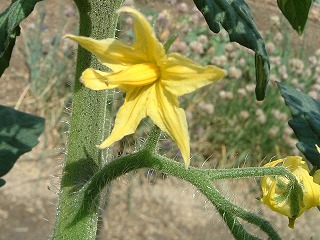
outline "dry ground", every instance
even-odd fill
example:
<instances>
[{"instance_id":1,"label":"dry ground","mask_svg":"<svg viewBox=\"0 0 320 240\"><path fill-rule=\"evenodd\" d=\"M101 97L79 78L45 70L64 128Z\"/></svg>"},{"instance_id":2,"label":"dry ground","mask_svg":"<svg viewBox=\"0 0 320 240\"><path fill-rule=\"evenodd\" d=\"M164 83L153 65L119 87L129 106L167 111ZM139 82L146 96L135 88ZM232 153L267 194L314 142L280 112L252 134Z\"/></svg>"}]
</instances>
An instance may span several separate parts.
<instances>
[{"instance_id":1,"label":"dry ground","mask_svg":"<svg viewBox=\"0 0 320 240\"><path fill-rule=\"evenodd\" d=\"M230 233L213 207L189 184L170 177L164 179L158 178L155 184L150 184L143 171L129 176L124 176L113 183L109 208L105 215L104 225L102 229L100 239L153 239L157 240L166 239L230 239ZM63 161L63 150L59 144L45 145L41 142L33 151L22 156L11 172L5 177L7 184L0 189L0 240L34 240L49 239L53 227L59 184ZM317 210L313 209L297 220L296 229L290 230L287 226L287 219L277 214L271 213L254 198L260 195L255 181L238 180L234 181L221 182L217 184L223 193L231 199L251 211L261 214L271 221L285 239L320 239L320 233L317 229L320 216ZM0 80L0 93L2 104L14 106L27 85L27 71L26 66L20 63L21 54L16 47L10 69ZM269 16L280 13L272 1L249 1L258 25L262 30L267 29ZM320 33L314 30L319 28L319 21L312 14L312 20L307 27L307 34L311 40L305 44L312 49L314 45L315 34ZM48 24L52 23L55 16L54 5L55 1L46 1L48 8ZM173 7L165 3L161 4L149 0L151 7ZM7 6L9 1L0 1L0 8L1 12ZM73 6L72 1L65 1L67 6ZM300 39L296 38L296 44L300 44ZM32 17L24 24L32 21ZM251 230L258 233L257 229Z\"/></svg>"}]
</instances>

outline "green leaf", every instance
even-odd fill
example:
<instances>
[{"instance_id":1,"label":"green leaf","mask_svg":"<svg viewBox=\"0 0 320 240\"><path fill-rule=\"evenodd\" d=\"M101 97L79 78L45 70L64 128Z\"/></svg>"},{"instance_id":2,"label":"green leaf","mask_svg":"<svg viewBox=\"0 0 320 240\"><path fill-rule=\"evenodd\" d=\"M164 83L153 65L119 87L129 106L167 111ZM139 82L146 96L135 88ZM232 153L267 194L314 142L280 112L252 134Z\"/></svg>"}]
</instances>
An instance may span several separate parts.
<instances>
[{"instance_id":1,"label":"green leaf","mask_svg":"<svg viewBox=\"0 0 320 240\"><path fill-rule=\"evenodd\" d=\"M20 30L19 23L23 20L33 11L35 4L42 0L16 0L3 12L0 15L0 78L3 73L5 69L9 66L9 63L14 45L15 45L16 37L20 35Z\"/></svg>"},{"instance_id":2,"label":"green leaf","mask_svg":"<svg viewBox=\"0 0 320 240\"><path fill-rule=\"evenodd\" d=\"M5 184L5 180L1 179L0 180L0 187L1 187Z\"/></svg>"},{"instance_id":3,"label":"green leaf","mask_svg":"<svg viewBox=\"0 0 320 240\"><path fill-rule=\"evenodd\" d=\"M312 3L312 0L277 0L278 6L293 28L293 29L297 31L300 36L302 34L308 18L308 14Z\"/></svg>"},{"instance_id":4,"label":"green leaf","mask_svg":"<svg viewBox=\"0 0 320 240\"><path fill-rule=\"evenodd\" d=\"M15 110L11 108L0 105L0 172L0 177L1 177L8 173L11 169L19 157L23 154L30 151L38 142L38 138L44 129L44 125L45 119L43 118ZM0 179L0 186L6 182L2 179Z\"/></svg>"},{"instance_id":5,"label":"green leaf","mask_svg":"<svg viewBox=\"0 0 320 240\"><path fill-rule=\"evenodd\" d=\"M263 40L256 26L250 9L244 0L194 0L194 3L204 16L210 29L214 32L218 34L221 25L229 33L230 40L238 43L254 51L255 52L256 76L256 96L257 100L264 100L266 88L268 82L270 69L270 65L269 61Z\"/></svg>"},{"instance_id":6,"label":"green leaf","mask_svg":"<svg viewBox=\"0 0 320 240\"><path fill-rule=\"evenodd\" d=\"M289 108L292 114L293 119L289 120L289 124L299 141L297 145L298 149L303 153L306 158L310 163L320 169L320 155L316 149L315 144L320 145L320 102L303 93L293 89L278 82L278 86L284 99L286 104Z\"/></svg>"},{"instance_id":7,"label":"green leaf","mask_svg":"<svg viewBox=\"0 0 320 240\"><path fill-rule=\"evenodd\" d=\"M169 51L170 47L175 40L176 40L178 36L177 34L172 34L174 35L171 35L164 45L164 49L166 53Z\"/></svg>"}]
</instances>

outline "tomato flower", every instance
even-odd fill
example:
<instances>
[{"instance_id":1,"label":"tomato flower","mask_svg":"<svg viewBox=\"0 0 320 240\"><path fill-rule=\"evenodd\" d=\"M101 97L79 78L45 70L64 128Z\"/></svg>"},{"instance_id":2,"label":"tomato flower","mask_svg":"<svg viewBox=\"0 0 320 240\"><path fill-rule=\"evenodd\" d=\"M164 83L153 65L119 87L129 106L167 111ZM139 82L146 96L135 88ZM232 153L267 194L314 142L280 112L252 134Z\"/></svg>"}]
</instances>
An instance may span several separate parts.
<instances>
[{"instance_id":1,"label":"tomato flower","mask_svg":"<svg viewBox=\"0 0 320 240\"><path fill-rule=\"evenodd\" d=\"M146 19L141 13L134 9L129 7L123 7L118 10L119 13L126 12L132 15L135 20L134 25L134 43L129 46L118 40L109 38L102 40L96 40L91 38L69 35L65 36L75 41L96 56L100 62L111 70L111 72L106 72L88 68L83 72L80 80L86 87L95 90L100 90L117 88L126 93L124 103L119 110L116 116L114 127L109 137L102 142L98 147L102 149L107 147L125 136L135 132L141 120L148 116L160 129L168 134L178 145L186 166L190 165L190 152L188 128L185 113L183 109L179 107L178 97L185 94L192 92L199 88L207 85L220 79L225 75L225 71L215 66L201 66L195 62L179 54L175 53L166 54L163 46L157 39L150 25Z\"/></svg>"},{"instance_id":2,"label":"tomato flower","mask_svg":"<svg viewBox=\"0 0 320 240\"><path fill-rule=\"evenodd\" d=\"M289 219L289 227L294 229L294 221L305 211L313 207L320 205L320 178L316 178L315 176L319 176L320 170L316 171L314 177L309 175L309 169L306 163L298 156L289 156L285 158L276 160L264 165L266 167L284 166L294 175L302 189L302 194L294 194L299 199L292 199L293 194L296 189L292 187L289 179L283 176L267 176L262 178L262 182L261 184L263 197L261 198L261 202L267 205L271 209L288 217Z\"/></svg>"}]
</instances>

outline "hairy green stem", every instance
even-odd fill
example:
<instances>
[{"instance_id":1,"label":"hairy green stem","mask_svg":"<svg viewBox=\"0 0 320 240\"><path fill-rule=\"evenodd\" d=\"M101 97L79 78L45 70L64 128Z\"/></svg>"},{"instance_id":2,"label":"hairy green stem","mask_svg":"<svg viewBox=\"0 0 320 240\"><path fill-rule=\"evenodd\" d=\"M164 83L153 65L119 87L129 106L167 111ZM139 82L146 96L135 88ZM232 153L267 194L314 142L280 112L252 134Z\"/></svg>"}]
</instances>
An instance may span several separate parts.
<instances>
[{"instance_id":1,"label":"hairy green stem","mask_svg":"<svg viewBox=\"0 0 320 240\"><path fill-rule=\"evenodd\" d=\"M158 126L154 125L151 130L148 138L145 143L145 144L143 148L154 152L156 151L156 149L159 139L161 133L161 129Z\"/></svg>"},{"instance_id":2,"label":"hairy green stem","mask_svg":"<svg viewBox=\"0 0 320 240\"><path fill-rule=\"evenodd\" d=\"M111 113L110 113L113 96L113 91L92 91L83 87L79 80L80 76L84 69L91 67L97 69L103 69L103 66L90 53L79 47L78 52L71 118L70 131L67 145L65 163L61 184L58 207L54 231L52 239L71 239L84 240L95 239L96 235L97 227L99 203L99 198L96 199L91 208L82 210L81 220L75 224L69 219L73 212L78 212L77 205L73 204L79 198L80 192L75 190L84 184L100 169L104 166L108 158L107 151L98 150L95 145L100 143L106 136L110 130ZM79 35L84 36L88 36L97 39L101 39L109 37L114 37L118 16L116 11L124 0L116 0L112 1L106 0L74 0L79 10L80 21L79 28Z\"/></svg>"},{"instance_id":3,"label":"hairy green stem","mask_svg":"<svg viewBox=\"0 0 320 240\"><path fill-rule=\"evenodd\" d=\"M246 237L246 239L259 239L248 233L236 218L241 218L259 227L262 231L266 232L271 239L280 239L279 235L274 230L270 224L265 220L251 213L244 210L238 206L230 202L224 197L219 192L212 184L212 176L215 171L219 172L219 170L209 170L211 173L209 177L207 169L199 169L191 167L187 169L183 165L154 153L152 149L143 148L140 151L126 156L121 157L109 163L93 176L93 177L80 191L82 194L82 198L78 198L79 202L74 204L82 206L78 209L90 209L98 196L102 188L113 180L122 175L131 171L142 168L151 168L187 181L193 184L198 190L204 194L217 209L226 222L236 239L244 239L241 237ZM259 176L266 175L276 175L291 174L285 169L280 168L282 171L269 171L270 168L261 168L257 175ZM75 213L74 220L75 222L81 220L82 213L81 212ZM152 131L156 137L158 131ZM229 171L233 171L235 169L229 169Z\"/></svg>"},{"instance_id":4,"label":"hairy green stem","mask_svg":"<svg viewBox=\"0 0 320 240\"><path fill-rule=\"evenodd\" d=\"M225 179L248 178L251 177L262 177L267 175L270 176L275 176L277 175L282 176L286 176L292 183L296 182L296 178L284 167L263 167L265 168L259 167L251 167L249 168L243 168L221 169L207 169L203 170L207 173L208 177L212 180Z\"/></svg>"}]
</instances>

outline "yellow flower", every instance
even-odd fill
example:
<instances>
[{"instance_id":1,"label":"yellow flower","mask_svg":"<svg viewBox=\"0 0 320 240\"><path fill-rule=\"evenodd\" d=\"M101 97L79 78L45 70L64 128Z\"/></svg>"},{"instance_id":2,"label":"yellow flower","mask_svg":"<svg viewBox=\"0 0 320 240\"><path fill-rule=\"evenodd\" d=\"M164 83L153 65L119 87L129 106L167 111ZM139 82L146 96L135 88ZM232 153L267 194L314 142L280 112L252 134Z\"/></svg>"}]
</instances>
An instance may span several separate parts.
<instances>
[{"instance_id":1,"label":"yellow flower","mask_svg":"<svg viewBox=\"0 0 320 240\"><path fill-rule=\"evenodd\" d=\"M157 39L150 25L146 19L141 13L134 9L129 7L122 7L117 12L126 12L132 15L135 19L134 26L134 43L130 46L123 44L120 40L112 39L96 40L91 38L69 35L65 36L75 41L96 56L101 63L111 69L111 72L105 72L89 68L84 71L80 79L86 87L95 90L100 90L117 88L126 93L125 97L125 101L117 113L114 127L109 137L97 146L102 149L107 147L127 135L134 133L138 125L143 118L149 116L154 123L163 131L167 133L177 144L180 150L186 166L190 165L190 151L188 130L186 118L184 110L179 107L178 97L185 94L189 93L220 79L225 75L225 71L215 66L208 66L202 67L195 62L179 54L175 53L166 54L162 44Z\"/></svg>"},{"instance_id":2,"label":"yellow flower","mask_svg":"<svg viewBox=\"0 0 320 240\"><path fill-rule=\"evenodd\" d=\"M267 167L284 166L294 175L302 189L302 195L296 194L298 199L294 199L295 203L292 202L293 191L295 191L287 178L283 176L267 176L262 178L262 184L261 182L263 196L260 201L267 205L271 209L284 215L289 218L289 227L294 228L295 219L299 217L306 210L316 206L320 205L320 182L316 178L309 175L309 169L306 163L298 156L288 156L287 158L275 160L263 166ZM320 172L318 169L316 175Z\"/></svg>"}]
</instances>

